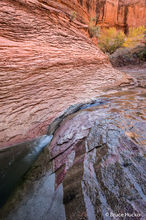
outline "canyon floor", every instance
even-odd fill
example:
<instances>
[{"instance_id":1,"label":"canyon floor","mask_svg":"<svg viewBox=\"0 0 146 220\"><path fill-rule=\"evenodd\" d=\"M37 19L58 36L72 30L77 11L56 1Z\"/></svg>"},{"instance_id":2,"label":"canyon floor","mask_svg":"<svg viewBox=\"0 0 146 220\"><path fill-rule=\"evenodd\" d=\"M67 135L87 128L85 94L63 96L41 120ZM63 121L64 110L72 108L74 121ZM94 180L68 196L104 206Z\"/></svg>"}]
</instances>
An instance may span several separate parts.
<instances>
[{"instance_id":1,"label":"canyon floor","mask_svg":"<svg viewBox=\"0 0 146 220\"><path fill-rule=\"evenodd\" d=\"M107 219L125 219L144 220L146 216L145 213L146 202L145 197L146 184L145 173L146 169L145 152L146 142L145 137L146 125L145 120L146 94L145 86L146 80L145 76L146 72L146 68L144 64L143 66L132 66L120 68L120 70L124 71L133 77L134 84L130 86L124 85L120 88L111 88L99 96L93 101L83 104L74 105L67 109L63 115L58 118L49 126L47 135L40 138L34 141L25 143L21 147L25 150L20 152L14 148L9 151L1 151L2 157L7 152L6 159L11 161L10 165L11 169L7 167L1 168L1 172L11 172L11 182L13 183L21 177L21 182L1 210L0 214L1 219L18 220L23 219L34 220L59 220L72 219L83 220L87 219L92 220ZM24 175L24 173L33 162L31 169ZM12 155L15 155L15 164L13 164ZM16 172L15 167L20 167L19 172ZM36 158L36 153L38 158L35 163L33 163ZM42 154L38 149L42 149ZM31 150L28 149L31 145Z\"/></svg>"},{"instance_id":2,"label":"canyon floor","mask_svg":"<svg viewBox=\"0 0 146 220\"><path fill-rule=\"evenodd\" d=\"M146 207L145 193L146 188L145 173L145 132L146 128L145 117L146 98L145 89L146 82L145 75L145 66L125 67L121 69L113 68L107 55L98 48L97 36L91 36L91 30L97 28L97 24L104 27L116 27L125 31L128 27L139 26L145 24L145 0L103 0L82 1L76 0L71 1L65 0L0 0L0 7L0 208L0 220L56 220L75 219L79 220L122 219L145 219Z\"/></svg>"}]
</instances>

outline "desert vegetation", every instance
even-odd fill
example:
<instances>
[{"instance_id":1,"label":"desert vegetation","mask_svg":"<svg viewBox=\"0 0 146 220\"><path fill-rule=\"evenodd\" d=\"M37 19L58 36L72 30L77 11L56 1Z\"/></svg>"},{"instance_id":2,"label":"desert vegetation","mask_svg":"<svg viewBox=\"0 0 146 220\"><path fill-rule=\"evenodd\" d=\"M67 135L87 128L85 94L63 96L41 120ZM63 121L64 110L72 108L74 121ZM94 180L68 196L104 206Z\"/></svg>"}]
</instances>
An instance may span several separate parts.
<instances>
[{"instance_id":1,"label":"desert vegetation","mask_svg":"<svg viewBox=\"0 0 146 220\"><path fill-rule=\"evenodd\" d=\"M75 11L72 11L70 17L70 22L71 22L76 18L77 14Z\"/></svg>"},{"instance_id":2,"label":"desert vegetation","mask_svg":"<svg viewBox=\"0 0 146 220\"><path fill-rule=\"evenodd\" d=\"M112 27L108 29L107 28L101 29L98 33L97 40L98 38L98 45L103 52L108 54L111 62L114 66L120 66L132 64L138 64L142 63L146 61L146 29L143 25L138 27L130 27L127 35L126 36L122 30L117 30L116 28Z\"/></svg>"},{"instance_id":3,"label":"desert vegetation","mask_svg":"<svg viewBox=\"0 0 146 220\"><path fill-rule=\"evenodd\" d=\"M123 47L133 48L138 45L138 44L143 43L146 41L146 28L144 26L140 26L136 28L129 28L129 32L127 38L126 36L125 40L123 44Z\"/></svg>"},{"instance_id":4,"label":"desert vegetation","mask_svg":"<svg viewBox=\"0 0 146 220\"><path fill-rule=\"evenodd\" d=\"M94 36L98 38L99 36L100 31L100 27L96 25L96 17L93 17L92 19L91 17L88 25L88 30L90 38L93 38Z\"/></svg>"},{"instance_id":5,"label":"desert vegetation","mask_svg":"<svg viewBox=\"0 0 146 220\"><path fill-rule=\"evenodd\" d=\"M124 35L123 31L117 31L116 28L112 27L114 28L105 29L101 30L101 31L98 38L99 46L102 50L103 52L107 52L107 53L111 54L117 50L118 48L122 47L123 44L125 40L125 33Z\"/></svg>"},{"instance_id":6,"label":"desert vegetation","mask_svg":"<svg viewBox=\"0 0 146 220\"><path fill-rule=\"evenodd\" d=\"M145 26L134 27L130 27L127 35L125 35L124 31L120 30L118 30L114 27L106 28L101 29L100 27L96 25L96 18L90 18L90 21L88 25L88 30L90 38L97 37L98 41L98 44L100 48L103 52L111 54L115 52L118 48L132 48L136 47L140 44L142 43L145 44L146 42L146 30Z\"/></svg>"},{"instance_id":7,"label":"desert vegetation","mask_svg":"<svg viewBox=\"0 0 146 220\"><path fill-rule=\"evenodd\" d=\"M117 29L112 27L108 29L102 29L98 37L98 44L102 51L110 54L114 53L118 48L132 48L136 47L140 44L142 43L144 44L146 40L146 28L143 26L139 26L141 27L133 27L129 28L129 32L126 36L123 31Z\"/></svg>"}]
</instances>

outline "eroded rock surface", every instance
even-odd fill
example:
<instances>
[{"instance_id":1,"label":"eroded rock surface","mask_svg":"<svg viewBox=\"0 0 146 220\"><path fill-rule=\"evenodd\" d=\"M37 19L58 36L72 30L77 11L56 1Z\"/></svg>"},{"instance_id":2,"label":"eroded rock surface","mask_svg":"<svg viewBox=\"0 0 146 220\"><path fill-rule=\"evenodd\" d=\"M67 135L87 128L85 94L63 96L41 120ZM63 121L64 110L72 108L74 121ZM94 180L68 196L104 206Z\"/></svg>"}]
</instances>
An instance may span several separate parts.
<instances>
[{"instance_id":1,"label":"eroded rock surface","mask_svg":"<svg viewBox=\"0 0 146 220\"><path fill-rule=\"evenodd\" d=\"M101 89L116 86L124 82L130 82L125 74L113 69L109 63L108 58L96 47L88 36L84 27L88 26L88 18L83 22L85 12L81 2L75 1L56 1L50 0L46 1L30 0L18 0L14 1L8 0L1 0L0 3L0 146L3 147L18 143L42 135L46 133L48 124L70 105L76 103L83 102L98 95ZM82 12L79 17L72 19L72 11L77 9L77 13ZM89 18L90 9L86 16ZM78 12L78 6L80 9Z\"/></svg>"},{"instance_id":2,"label":"eroded rock surface","mask_svg":"<svg viewBox=\"0 0 146 220\"><path fill-rule=\"evenodd\" d=\"M24 179L24 183L18 187L16 191L1 210L0 215L1 218L13 220L26 219L60 220L71 219L83 220L114 219L124 219L145 220L146 202L145 198L146 190L146 179L145 175L146 167L146 162L144 157L146 144L145 139L145 132L146 128L145 117L145 92L144 88L136 88L117 92L102 97L94 102L69 108L63 116L55 120L48 132L54 134L53 140L40 156L38 160Z\"/></svg>"}]
</instances>

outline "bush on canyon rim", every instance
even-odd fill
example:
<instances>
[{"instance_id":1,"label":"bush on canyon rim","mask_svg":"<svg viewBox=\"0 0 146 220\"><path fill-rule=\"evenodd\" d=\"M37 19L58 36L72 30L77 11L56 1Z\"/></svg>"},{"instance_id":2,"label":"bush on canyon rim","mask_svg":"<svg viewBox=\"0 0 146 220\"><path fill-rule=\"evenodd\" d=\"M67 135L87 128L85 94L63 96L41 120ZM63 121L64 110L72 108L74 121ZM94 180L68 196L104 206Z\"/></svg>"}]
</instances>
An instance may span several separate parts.
<instances>
[{"instance_id":1,"label":"bush on canyon rim","mask_svg":"<svg viewBox=\"0 0 146 220\"><path fill-rule=\"evenodd\" d=\"M140 26L136 28L129 28L129 33L125 40L125 41L123 45L124 47L133 48L137 45L144 41L146 41L146 28L144 26Z\"/></svg>"},{"instance_id":2,"label":"bush on canyon rim","mask_svg":"<svg viewBox=\"0 0 146 220\"><path fill-rule=\"evenodd\" d=\"M96 16L95 18L93 17L94 18L90 18L90 23L89 21L88 29L90 37L91 38L95 36L96 37L98 37L100 32L100 27L95 24L96 20Z\"/></svg>"},{"instance_id":3,"label":"bush on canyon rim","mask_svg":"<svg viewBox=\"0 0 146 220\"><path fill-rule=\"evenodd\" d=\"M70 22L71 22L76 18L77 14L75 11L72 11L70 17Z\"/></svg>"},{"instance_id":4,"label":"bush on canyon rim","mask_svg":"<svg viewBox=\"0 0 146 220\"><path fill-rule=\"evenodd\" d=\"M122 47L123 44L125 40L125 34L121 31L116 30L116 28L111 28L107 29L102 29L102 31L100 33L98 38L99 46L103 52L106 52L111 54L115 52L118 48Z\"/></svg>"}]
</instances>

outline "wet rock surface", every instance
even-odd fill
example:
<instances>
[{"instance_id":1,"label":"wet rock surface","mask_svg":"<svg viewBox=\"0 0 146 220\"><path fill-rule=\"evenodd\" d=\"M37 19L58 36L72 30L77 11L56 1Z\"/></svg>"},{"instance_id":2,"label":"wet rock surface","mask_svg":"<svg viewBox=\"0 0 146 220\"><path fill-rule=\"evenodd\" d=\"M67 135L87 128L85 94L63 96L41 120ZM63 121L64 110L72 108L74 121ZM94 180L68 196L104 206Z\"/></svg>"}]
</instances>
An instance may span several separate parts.
<instances>
[{"instance_id":1,"label":"wet rock surface","mask_svg":"<svg viewBox=\"0 0 146 220\"><path fill-rule=\"evenodd\" d=\"M129 74L135 79L135 83L136 83L138 87L145 89L146 87L146 62L141 65L137 65L135 66L131 65L123 67L116 68L118 69Z\"/></svg>"},{"instance_id":2,"label":"wet rock surface","mask_svg":"<svg viewBox=\"0 0 146 220\"><path fill-rule=\"evenodd\" d=\"M15 188L22 180L24 175L29 169L35 161L40 154L44 147L46 147L51 140L52 136L44 135L33 140L22 143L17 145L2 149L0 149L0 207L6 202L8 198L11 193Z\"/></svg>"},{"instance_id":3,"label":"wet rock surface","mask_svg":"<svg viewBox=\"0 0 146 220\"><path fill-rule=\"evenodd\" d=\"M30 171L25 176L25 181L17 189L0 212L2 219L44 219L42 220L87 219L91 220L98 219L135 219L145 219L145 209L146 203L145 199L146 181L145 174L146 170L145 151L146 144L145 139L145 132L146 128L145 117L145 89L142 87L138 87L120 91L116 91L99 98L94 103L72 107L59 119L55 121L53 125L49 127L49 132L54 135L50 144L43 152ZM139 74L139 82L142 72L142 70ZM143 76L140 81L144 81Z\"/></svg>"}]
</instances>

